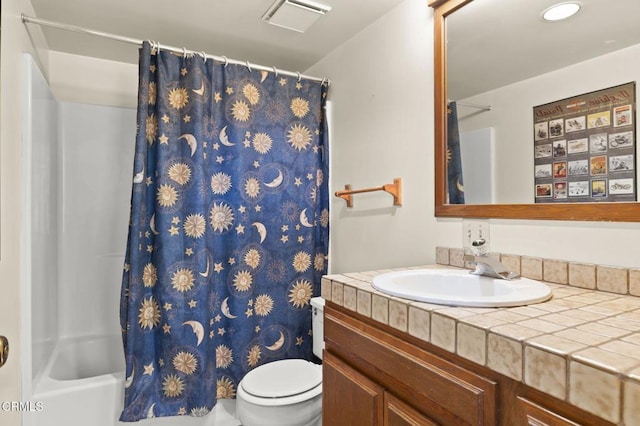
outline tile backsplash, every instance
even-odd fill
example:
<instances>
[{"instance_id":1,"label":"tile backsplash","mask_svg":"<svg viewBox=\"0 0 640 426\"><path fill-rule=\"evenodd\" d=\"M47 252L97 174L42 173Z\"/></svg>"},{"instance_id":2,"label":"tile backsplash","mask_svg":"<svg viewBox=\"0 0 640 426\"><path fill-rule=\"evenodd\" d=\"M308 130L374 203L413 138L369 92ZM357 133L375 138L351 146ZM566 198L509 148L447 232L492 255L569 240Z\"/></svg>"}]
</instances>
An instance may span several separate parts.
<instances>
[{"instance_id":1,"label":"tile backsplash","mask_svg":"<svg viewBox=\"0 0 640 426\"><path fill-rule=\"evenodd\" d=\"M550 259L494 252L489 254L499 259L511 271L518 273L524 277L559 284L625 295L640 296L640 268L625 268L568 261L564 260ZM436 264L474 269L463 261L464 250L459 248L436 247Z\"/></svg>"}]
</instances>

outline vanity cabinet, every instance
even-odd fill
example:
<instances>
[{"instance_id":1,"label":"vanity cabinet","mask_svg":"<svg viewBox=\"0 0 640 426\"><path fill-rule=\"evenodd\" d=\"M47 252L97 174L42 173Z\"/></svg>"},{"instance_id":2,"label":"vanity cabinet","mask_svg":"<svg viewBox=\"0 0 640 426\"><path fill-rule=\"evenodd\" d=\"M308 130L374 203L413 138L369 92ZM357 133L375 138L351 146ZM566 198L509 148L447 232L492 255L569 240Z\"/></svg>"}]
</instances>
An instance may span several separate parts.
<instances>
[{"instance_id":1,"label":"vanity cabinet","mask_svg":"<svg viewBox=\"0 0 640 426\"><path fill-rule=\"evenodd\" d=\"M440 424L463 425L488 425L496 423L496 383L434 355L405 341L329 308L325 308L325 320L324 327L326 348L323 358L323 424L330 425L434 425Z\"/></svg>"},{"instance_id":2,"label":"vanity cabinet","mask_svg":"<svg viewBox=\"0 0 640 426\"><path fill-rule=\"evenodd\" d=\"M356 426L479 425L524 426L613 425L562 401L554 398L484 367L475 364L390 327L383 325L328 302L324 311L325 350L323 357L323 424L329 426L352 425Z\"/></svg>"}]
</instances>

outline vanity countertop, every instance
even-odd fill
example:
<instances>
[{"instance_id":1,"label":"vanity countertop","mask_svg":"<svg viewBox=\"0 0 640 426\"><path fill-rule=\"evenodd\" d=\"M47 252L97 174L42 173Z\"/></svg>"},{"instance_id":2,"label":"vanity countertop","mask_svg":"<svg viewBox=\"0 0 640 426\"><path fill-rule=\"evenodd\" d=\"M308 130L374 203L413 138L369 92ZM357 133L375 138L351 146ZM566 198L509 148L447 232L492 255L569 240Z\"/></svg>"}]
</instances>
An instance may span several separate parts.
<instances>
[{"instance_id":1,"label":"vanity countertop","mask_svg":"<svg viewBox=\"0 0 640 426\"><path fill-rule=\"evenodd\" d=\"M546 282L552 288L553 296L549 301L527 306L507 308L481 308L453 307L413 301L386 295L375 290L372 286L373 277L391 270L382 270L369 272L326 275L322 281L322 296L335 304L411 335L581 408L614 423L640 424L640 297L605 292ZM438 268L443 266L430 265L415 268Z\"/></svg>"}]
</instances>

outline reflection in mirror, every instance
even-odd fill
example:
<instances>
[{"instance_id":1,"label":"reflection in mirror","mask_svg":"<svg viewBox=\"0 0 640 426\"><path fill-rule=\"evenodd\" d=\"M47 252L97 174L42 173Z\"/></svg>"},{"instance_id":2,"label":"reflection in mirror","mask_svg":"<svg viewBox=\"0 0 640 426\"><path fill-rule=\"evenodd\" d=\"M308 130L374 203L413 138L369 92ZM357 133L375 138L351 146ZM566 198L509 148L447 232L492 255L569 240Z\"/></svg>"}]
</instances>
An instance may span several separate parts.
<instances>
[{"instance_id":1,"label":"reflection in mirror","mask_svg":"<svg viewBox=\"0 0 640 426\"><path fill-rule=\"evenodd\" d=\"M575 15L563 21L545 22L540 15L554 1L546 0L520 0L507 2L491 0L448 0L438 4L435 11L436 174L436 216L448 216L640 221L640 209L637 203L586 203L543 206L535 205L534 137L533 107L622 84L640 80L640 33L637 29L637 18L640 14L640 2L636 0L580 0L581 10ZM446 157L452 157L455 151L445 149L448 130L447 109L456 110L465 206L455 206L454 199L449 200L449 183Z\"/></svg>"},{"instance_id":2,"label":"reflection in mirror","mask_svg":"<svg viewBox=\"0 0 640 426\"><path fill-rule=\"evenodd\" d=\"M640 2L636 0L622 0L614 2L583 0L580 12L564 21L545 22L540 15L550 4L550 0L535 0L500 2L488 0L474 0L446 18L448 99L456 100L464 176L469 183L478 181L475 164L480 160L473 154L493 151L495 178L473 188L465 187L466 203L529 203L534 201L534 169L532 107L577 95L633 81L640 77L640 36L637 19L640 14ZM494 187L493 197L476 196L475 191ZM470 139L476 131L484 131L487 137ZM473 105L491 105L491 111Z\"/></svg>"}]
</instances>

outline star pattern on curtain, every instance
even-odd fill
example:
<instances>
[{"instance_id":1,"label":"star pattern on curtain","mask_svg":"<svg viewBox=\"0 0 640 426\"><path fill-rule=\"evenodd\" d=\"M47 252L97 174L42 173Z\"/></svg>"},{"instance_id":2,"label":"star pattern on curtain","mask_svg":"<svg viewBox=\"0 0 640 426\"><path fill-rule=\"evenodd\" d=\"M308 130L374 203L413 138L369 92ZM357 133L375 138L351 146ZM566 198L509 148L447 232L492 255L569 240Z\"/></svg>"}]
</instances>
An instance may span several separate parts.
<instances>
[{"instance_id":1,"label":"star pattern on curtain","mask_svg":"<svg viewBox=\"0 0 640 426\"><path fill-rule=\"evenodd\" d=\"M310 298L318 294L321 277L326 271L329 223L328 194L328 144L324 109L327 91L325 84L208 60L196 55L180 55L153 49L145 42L140 55L138 126L133 177L131 219L122 286L121 317L126 364L125 407L120 420L133 421L153 416L206 415L220 398L234 398L239 381L250 370L269 361L287 358L312 359Z\"/></svg>"}]
</instances>

